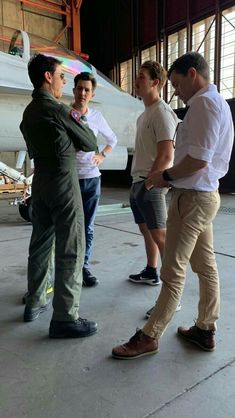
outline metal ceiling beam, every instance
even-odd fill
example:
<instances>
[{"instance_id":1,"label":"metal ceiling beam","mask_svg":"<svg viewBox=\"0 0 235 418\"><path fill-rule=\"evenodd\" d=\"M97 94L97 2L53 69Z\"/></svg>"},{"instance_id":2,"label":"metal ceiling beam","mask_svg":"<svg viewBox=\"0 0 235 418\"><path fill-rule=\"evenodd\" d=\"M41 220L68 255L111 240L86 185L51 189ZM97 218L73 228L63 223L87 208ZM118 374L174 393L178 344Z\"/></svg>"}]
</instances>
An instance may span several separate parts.
<instances>
[{"instance_id":1,"label":"metal ceiling beam","mask_svg":"<svg viewBox=\"0 0 235 418\"><path fill-rule=\"evenodd\" d=\"M80 16L80 9L82 4L82 0L68 0L70 1L62 0L59 3L52 0L46 0L42 3L32 0L19 0L22 6L22 11L24 11L23 7L26 5L31 8L37 8L58 14L66 16L65 25L63 28L54 39L55 42L59 42L60 38L62 37L66 30L70 30L70 43L69 48L79 55L82 55L85 60L89 56L81 53L81 39Z\"/></svg>"},{"instance_id":2,"label":"metal ceiling beam","mask_svg":"<svg viewBox=\"0 0 235 418\"><path fill-rule=\"evenodd\" d=\"M71 28L72 26L71 35L71 43L72 48L76 53L80 54L81 52L81 38L80 17L80 9L82 4L82 0L71 0Z\"/></svg>"}]
</instances>

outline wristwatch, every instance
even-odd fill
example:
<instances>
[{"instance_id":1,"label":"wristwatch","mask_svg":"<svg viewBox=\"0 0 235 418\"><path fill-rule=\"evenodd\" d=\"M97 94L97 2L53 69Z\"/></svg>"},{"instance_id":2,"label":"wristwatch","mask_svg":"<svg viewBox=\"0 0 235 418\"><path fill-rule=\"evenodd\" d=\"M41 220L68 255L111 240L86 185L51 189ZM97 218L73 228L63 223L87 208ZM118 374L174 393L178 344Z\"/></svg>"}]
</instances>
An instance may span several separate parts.
<instances>
[{"instance_id":1,"label":"wristwatch","mask_svg":"<svg viewBox=\"0 0 235 418\"><path fill-rule=\"evenodd\" d=\"M168 181L173 181L173 179L169 174L167 170L165 170L162 172L162 176L164 180L170 182Z\"/></svg>"},{"instance_id":2,"label":"wristwatch","mask_svg":"<svg viewBox=\"0 0 235 418\"><path fill-rule=\"evenodd\" d=\"M106 154L102 149L101 154L105 159L106 155Z\"/></svg>"}]
</instances>

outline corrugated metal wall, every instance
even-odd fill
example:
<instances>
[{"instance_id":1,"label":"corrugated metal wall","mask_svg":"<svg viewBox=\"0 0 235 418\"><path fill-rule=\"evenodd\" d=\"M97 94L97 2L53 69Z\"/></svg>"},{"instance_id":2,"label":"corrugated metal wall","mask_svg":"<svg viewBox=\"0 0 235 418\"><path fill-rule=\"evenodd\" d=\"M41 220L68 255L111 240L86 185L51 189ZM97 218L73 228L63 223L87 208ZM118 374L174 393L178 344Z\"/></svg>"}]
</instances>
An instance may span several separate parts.
<instances>
[{"instance_id":1,"label":"corrugated metal wall","mask_svg":"<svg viewBox=\"0 0 235 418\"><path fill-rule=\"evenodd\" d=\"M25 30L25 31L53 41L64 26L64 16L54 11L50 11L48 7L47 9L40 8L40 5L47 6L46 1L36 0L32 0L30 4L25 4L18 0L0 0L0 24L6 26L18 29ZM60 41L64 46L69 47L69 41L68 34L65 32ZM58 0L58 9L60 9L62 2ZM57 6L50 5L56 9ZM36 7L37 3L39 7Z\"/></svg>"}]
</instances>

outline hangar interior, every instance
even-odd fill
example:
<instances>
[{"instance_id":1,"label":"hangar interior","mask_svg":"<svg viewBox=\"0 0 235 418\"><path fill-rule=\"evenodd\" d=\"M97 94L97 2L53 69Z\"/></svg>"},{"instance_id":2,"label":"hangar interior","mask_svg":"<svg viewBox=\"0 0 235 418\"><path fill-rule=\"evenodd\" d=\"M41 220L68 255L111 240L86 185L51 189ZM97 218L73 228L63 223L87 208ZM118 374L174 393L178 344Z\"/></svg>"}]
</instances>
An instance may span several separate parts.
<instances>
[{"instance_id":1,"label":"hangar interior","mask_svg":"<svg viewBox=\"0 0 235 418\"><path fill-rule=\"evenodd\" d=\"M199 51L209 61L211 81L215 83L223 96L229 103L234 116L235 78L234 52L235 36L235 5L233 0L205 0L201 1L181 0L177 2L173 0L79 0L59 0L55 1L47 0L42 1L30 0L0 0L0 24L7 27L25 30L30 33L55 42L77 53L131 95L135 95L135 79L140 65L147 59L156 59L167 69L177 57L190 50ZM167 82L163 92L163 97L175 110L183 107L182 101L174 96L172 86ZM231 164L230 171L220 184L224 191L233 191L234 168ZM16 153L0 152L0 159L11 165L15 164L17 157ZM124 176L129 184L130 157L126 172L121 174L120 179ZM25 171L29 171L29 163L26 159ZM113 173L112 179L114 183L117 173ZM104 181L110 177L104 172ZM232 162L235 157L233 152Z\"/></svg>"},{"instance_id":2,"label":"hangar interior","mask_svg":"<svg viewBox=\"0 0 235 418\"><path fill-rule=\"evenodd\" d=\"M134 82L139 67L145 59L157 59L167 69L178 56L190 50L194 50L203 54L210 64L211 78L226 99L234 98L234 56L233 52L234 36L235 8L234 1L228 0L205 0L201 1L179 0L176 4L174 0L116 0L111 1L103 0L60 0L54 1L46 0L42 1L26 0L0 0L0 25L23 30L61 44L79 54L90 61L95 67L109 77L128 93L134 94ZM164 98L169 101L173 93L171 85L167 85L164 92ZM182 103L179 99L173 98L171 103L173 108L181 107Z\"/></svg>"}]
</instances>

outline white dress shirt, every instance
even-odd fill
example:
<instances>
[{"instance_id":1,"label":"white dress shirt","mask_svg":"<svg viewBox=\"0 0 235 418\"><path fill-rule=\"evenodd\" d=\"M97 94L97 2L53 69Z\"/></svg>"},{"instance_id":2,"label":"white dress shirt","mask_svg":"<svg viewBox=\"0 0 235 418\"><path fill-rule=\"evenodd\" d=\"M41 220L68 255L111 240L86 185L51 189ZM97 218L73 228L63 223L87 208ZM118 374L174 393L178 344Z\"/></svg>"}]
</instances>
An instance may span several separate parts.
<instances>
[{"instance_id":1,"label":"white dress shirt","mask_svg":"<svg viewBox=\"0 0 235 418\"><path fill-rule=\"evenodd\" d=\"M113 149L117 142L116 136L101 113L94 109L90 109L85 113L86 121L90 129L94 132L95 136L101 134L105 141L107 145L110 145ZM97 165L93 163L92 158L96 152L88 152L78 151L76 154L76 163L78 175L79 179L99 177L101 174L99 169Z\"/></svg>"},{"instance_id":2,"label":"white dress shirt","mask_svg":"<svg viewBox=\"0 0 235 418\"><path fill-rule=\"evenodd\" d=\"M179 188L192 189L200 191L214 191L218 189L219 183L219 179L227 173L234 139L234 130L231 112L228 104L223 97L219 94L215 85L210 84L200 90L186 103L190 106L183 121L179 125L177 131L174 165L178 164L187 154L196 159L205 161L209 164L204 168L189 177L182 178L171 182L174 187Z\"/></svg>"}]
</instances>

